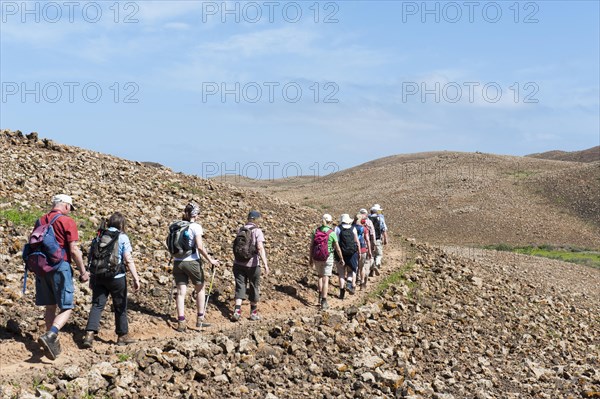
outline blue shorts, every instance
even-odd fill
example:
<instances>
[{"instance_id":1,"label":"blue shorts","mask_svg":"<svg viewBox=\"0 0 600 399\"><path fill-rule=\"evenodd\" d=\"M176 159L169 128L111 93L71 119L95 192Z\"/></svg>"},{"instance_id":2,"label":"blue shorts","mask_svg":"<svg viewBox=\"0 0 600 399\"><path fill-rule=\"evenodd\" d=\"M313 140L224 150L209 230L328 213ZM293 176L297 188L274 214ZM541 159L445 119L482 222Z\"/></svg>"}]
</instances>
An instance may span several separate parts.
<instances>
[{"instance_id":1,"label":"blue shorts","mask_svg":"<svg viewBox=\"0 0 600 399\"><path fill-rule=\"evenodd\" d=\"M47 274L43 276L36 275L36 298L35 302L37 306L55 305L62 310L74 308L74 288L71 265L67 262L63 261L56 271Z\"/></svg>"}]
</instances>

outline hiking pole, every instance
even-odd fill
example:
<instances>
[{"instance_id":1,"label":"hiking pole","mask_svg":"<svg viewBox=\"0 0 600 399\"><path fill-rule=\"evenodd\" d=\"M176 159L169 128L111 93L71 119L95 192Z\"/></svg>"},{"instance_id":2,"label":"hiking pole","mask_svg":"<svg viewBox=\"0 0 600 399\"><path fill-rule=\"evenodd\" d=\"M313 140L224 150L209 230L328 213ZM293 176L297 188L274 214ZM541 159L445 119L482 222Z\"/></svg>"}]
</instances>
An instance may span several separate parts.
<instances>
[{"instance_id":1,"label":"hiking pole","mask_svg":"<svg viewBox=\"0 0 600 399\"><path fill-rule=\"evenodd\" d=\"M206 312L208 305L209 301L212 290L216 269L213 265L212 268L212 275L209 287L208 293L206 297L205 304L203 311L203 312L206 316Z\"/></svg>"}]
</instances>

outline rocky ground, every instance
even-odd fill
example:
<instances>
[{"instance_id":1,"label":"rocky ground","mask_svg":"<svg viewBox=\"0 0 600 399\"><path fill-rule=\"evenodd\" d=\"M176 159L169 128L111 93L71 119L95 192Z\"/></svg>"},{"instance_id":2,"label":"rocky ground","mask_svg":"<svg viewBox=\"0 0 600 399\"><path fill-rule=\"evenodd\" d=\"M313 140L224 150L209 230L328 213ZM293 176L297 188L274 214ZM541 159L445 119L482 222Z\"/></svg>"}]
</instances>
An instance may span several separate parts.
<instances>
[{"instance_id":1,"label":"rocky ground","mask_svg":"<svg viewBox=\"0 0 600 399\"><path fill-rule=\"evenodd\" d=\"M131 220L130 231L144 286L143 291L130 295L131 330L139 342L124 348L115 346L111 314L107 310L99 339L89 351L80 348L90 296L87 286L76 283L77 312L60 336L64 352L55 363L45 358L35 342L43 327L42 311L33 305L33 288L24 296L19 295L22 275L19 251L30 229L4 218L0 222L0 397L127 398L194 397L300 398L589 398L600 397L600 270L522 255L455 247L439 248L394 234L386 252L383 274L370 282L368 289L342 300L331 298L332 309L321 313L316 307L315 274L306 267L307 237L319 216L316 211L261 194L175 173L165 168L141 164L2 131L0 210L41 211L55 190L72 193L80 206L79 225L91 234L96 221L113 210L124 210ZM171 281L162 242L165 228L190 197L201 203L207 243L224 264L231 262L229 246L237 225L251 207L263 211L273 274L265 280L261 322L229 323L233 284L229 266L219 267L215 284L217 292L209 309L210 328L179 333L174 330L169 297ZM37 188L42 177L51 180L46 188Z\"/></svg>"}]
</instances>

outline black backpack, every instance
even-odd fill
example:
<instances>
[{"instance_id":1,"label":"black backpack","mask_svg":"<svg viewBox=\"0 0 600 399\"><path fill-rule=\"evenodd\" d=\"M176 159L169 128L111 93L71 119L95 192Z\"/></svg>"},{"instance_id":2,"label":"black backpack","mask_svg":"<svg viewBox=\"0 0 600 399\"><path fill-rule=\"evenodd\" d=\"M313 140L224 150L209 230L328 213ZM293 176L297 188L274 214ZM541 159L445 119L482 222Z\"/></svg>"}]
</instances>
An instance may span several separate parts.
<instances>
[{"instance_id":1,"label":"black backpack","mask_svg":"<svg viewBox=\"0 0 600 399\"><path fill-rule=\"evenodd\" d=\"M352 227L346 229L340 226L339 244L342 254L345 258L352 256L359 250L354 239L354 233Z\"/></svg>"},{"instance_id":2,"label":"black backpack","mask_svg":"<svg viewBox=\"0 0 600 399\"><path fill-rule=\"evenodd\" d=\"M169 227L169 233L166 240L167 247L171 255L177 258L184 258L192 254L193 244L190 247L190 237L189 228L191 223L189 221L181 220L172 223Z\"/></svg>"},{"instance_id":3,"label":"black backpack","mask_svg":"<svg viewBox=\"0 0 600 399\"><path fill-rule=\"evenodd\" d=\"M121 233L117 230L100 230L97 237L93 239L90 249L88 266L91 274L98 278L112 278L123 271L122 265L119 261L119 251L118 238Z\"/></svg>"},{"instance_id":4,"label":"black backpack","mask_svg":"<svg viewBox=\"0 0 600 399\"><path fill-rule=\"evenodd\" d=\"M375 236L378 241L381 237L381 224L380 219L378 215L370 215L369 218L372 222L374 226L375 232Z\"/></svg>"},{"instance_id":5,"label":"black backpack","mask_svg":"<svg viewBox=\"0 0 600 399\"><path fill-rule=\"evenodd\" d=\"M252 231L256 228L255 226L249 227L243 226L238 232L233 242L233 250L234 256L236 261L243 262L247 262L255 256L257 252L256 247L252 239Z\"/></svg>"}]
</instances>

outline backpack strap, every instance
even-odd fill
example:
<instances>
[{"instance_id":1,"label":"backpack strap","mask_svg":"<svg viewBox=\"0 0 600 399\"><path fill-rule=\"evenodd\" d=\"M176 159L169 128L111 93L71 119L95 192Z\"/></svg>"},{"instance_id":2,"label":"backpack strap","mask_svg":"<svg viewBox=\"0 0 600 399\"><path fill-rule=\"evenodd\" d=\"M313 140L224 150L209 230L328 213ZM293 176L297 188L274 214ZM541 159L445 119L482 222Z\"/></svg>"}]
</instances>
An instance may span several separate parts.
<instances>
[{"instance_id":1,"label":"backpack strap","mask_svg":"<svg viewBox=\"0 0 600 399\"><path fill-rule=\"evenodd\" d=\"M53 225L56 220L65 215L62 214L60 213L54 217L53 218L50 222L50 223L48 224Z\"/></svg>"}]
</instances>

